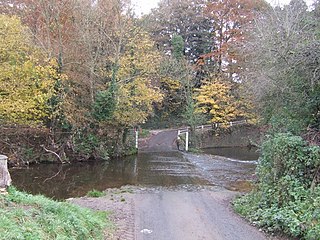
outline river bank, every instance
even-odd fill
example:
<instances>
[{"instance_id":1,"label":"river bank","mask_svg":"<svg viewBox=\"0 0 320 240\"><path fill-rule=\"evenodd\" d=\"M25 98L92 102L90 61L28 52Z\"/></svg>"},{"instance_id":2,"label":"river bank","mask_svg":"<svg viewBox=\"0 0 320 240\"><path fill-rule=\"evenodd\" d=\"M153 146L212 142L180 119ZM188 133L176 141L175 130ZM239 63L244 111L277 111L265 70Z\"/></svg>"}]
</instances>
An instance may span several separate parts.
<instances>
[{"instance_id":1,"label":"river bank","mask_svg":"<svg viewBox=\"0 0 320 240\"><path fill-rule=\"evenodd\" d=\"M99 212L80 207L70 203L54 201L43 196L35 196L18 191L13 187L9 187L7 195L0 195L0 239L6 240L13 239L86 239L104 239L106 235L112 233L112 225L106 212Z\"/></svg>"}]
</instances>

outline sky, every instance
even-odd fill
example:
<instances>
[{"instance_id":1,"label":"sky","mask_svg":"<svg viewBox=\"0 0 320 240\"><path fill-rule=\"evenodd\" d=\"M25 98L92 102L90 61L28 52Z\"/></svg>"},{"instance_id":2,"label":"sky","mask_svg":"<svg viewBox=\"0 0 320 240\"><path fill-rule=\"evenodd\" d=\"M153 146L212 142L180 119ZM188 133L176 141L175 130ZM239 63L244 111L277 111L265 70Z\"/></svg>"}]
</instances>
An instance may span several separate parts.
<instances>
[{"instance_id":1,"label":"sky","mask_svg":"<svg viewBox=\"0 0 320 240\"><path fill-rule=\"evenodd\" d=\"M132 0L132 1L135 6L136 12L139 16L142 13L147 14L145 13L149 13L151 9L157 7L157 2L158 4L159 0ZM282 5L287 4L291 1L289 0L265 0L273 5L278 4ZM311 5L313 2L313 0L304 0L306 1L308 5Z\"/></svg>"}]
</instances>

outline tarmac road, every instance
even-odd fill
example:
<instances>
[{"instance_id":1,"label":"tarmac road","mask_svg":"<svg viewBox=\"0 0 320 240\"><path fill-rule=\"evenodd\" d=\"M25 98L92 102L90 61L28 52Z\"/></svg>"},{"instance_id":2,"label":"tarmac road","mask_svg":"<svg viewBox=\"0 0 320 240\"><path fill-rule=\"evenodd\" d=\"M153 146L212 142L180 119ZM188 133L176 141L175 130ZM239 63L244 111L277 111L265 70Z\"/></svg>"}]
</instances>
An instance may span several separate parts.
<instances>
[{"instance_id":1,"label":"tarmac road","mask_svg":"<svg viewBox=\"0 0 320 240\"><path fill-rule=\"evenodd\" d=\"M204 190L196 192L180 191L163 191L156 193L141 194L135 196L135 239L140 240L237 240L258 240L267 239L265 235L257 229L251 226L238 216L234 214L230 208L229 201L235 194L228 191L219 191L217 192Z\"/></svg>"},{"instance_id":2,"label":"tarmac road","mask_svg":"<svg viewBox=\"0 0 320 240\"><path fill-rule=\"evenodd\" d=\"M177 150L176 140L177 136L177 130L165 130L163 131L157 132L150 137L144 147L139 147L139 151L148 152L164 152L173 151Z\"/></svg>"}]
</instances>

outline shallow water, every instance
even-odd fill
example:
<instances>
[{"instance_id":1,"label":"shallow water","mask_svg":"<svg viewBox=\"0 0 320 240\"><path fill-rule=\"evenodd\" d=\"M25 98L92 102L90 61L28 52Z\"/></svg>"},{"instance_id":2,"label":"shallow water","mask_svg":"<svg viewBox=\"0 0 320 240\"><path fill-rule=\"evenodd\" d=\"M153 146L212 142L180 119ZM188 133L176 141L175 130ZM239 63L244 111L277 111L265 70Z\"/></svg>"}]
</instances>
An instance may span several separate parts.
<instances>
[{"instance_id":1,"label":"shallow water","mask_svg":"<svg viewBox=\"0 0 320 240\"><path fill-rule=\"evenodd\" d=\"M153 186L171 187L185 185L205 186L210 185L227 186L236 181L245 180L254 173L255 166L252 164L246 164L224 160L210 161L201 160L201 156L197 158L190 159L176 150L171 152L155 153L141 153L136 156L110 160L109 162L87 162L72 164L43 164L31 166L25 169L10 169L11 176L13 180L13 184L19 189L35 194L42 194L55 199L63 199L84 196L89 191L93 189L102 191L108 188L116 188L126 185ZM240 152L239 159L252 159L251 152L245 157L245 150L238 150L233 153ZM236 158L233 154L231 157Z\"/></svg>"},{"instance_id":2,"label":"shallow water","mask_svg":"<svg viewBox=\"0 0 320 240\"><path fill-rule=\"evenodd\" d=\"M250 147L222 147L218 148L209 148L203 149L203 152L207 154L210 154L219 156L223 156L229 158L246 161L254 161L258 160L259 156L259 153L257 148L253 147L249 148Z\"/></svg>"}]
</instances>

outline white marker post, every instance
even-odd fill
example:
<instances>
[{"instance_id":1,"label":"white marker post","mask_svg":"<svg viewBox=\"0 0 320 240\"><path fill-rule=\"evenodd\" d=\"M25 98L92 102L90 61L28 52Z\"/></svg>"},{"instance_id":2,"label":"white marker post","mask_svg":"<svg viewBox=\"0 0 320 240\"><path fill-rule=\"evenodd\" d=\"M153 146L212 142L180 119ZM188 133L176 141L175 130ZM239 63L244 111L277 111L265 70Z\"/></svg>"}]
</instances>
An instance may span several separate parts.
<instances>
[{"instance_id":1,"label":"white marker post","mask_svg":"<svg viewBox=\"0 0 320 240\"><path fill-rule=\"evenodd\" d=\"M135 146L137 150L138 148L138 129L136 129L135 134Z\"/></svg>"},{"instance_id":2,"label":"white marker post","mask_svg":"<svg viewBox=\"0 0 320 240\"><path fill-rule=\"evenodd\" d=\"M5 193L6 193L6 188L11 185L11 177L7 167L7 156L3 155L0 155L0 194Z\"/></svg>"},{"instance_id":3,"label":"white marker post","mask_svg":"<svg viewBox=\"0 0 320 240\"><path fill-rule=\"evenodd\" d=\"M187 128L186 136L185 149L186 153L188 150L188 145L189 133Z\"/></svg>"}]
</instances>

